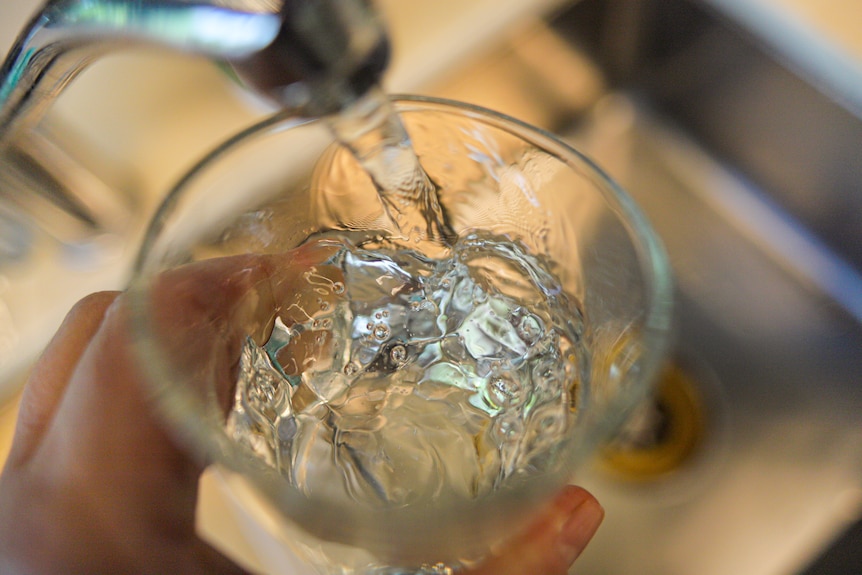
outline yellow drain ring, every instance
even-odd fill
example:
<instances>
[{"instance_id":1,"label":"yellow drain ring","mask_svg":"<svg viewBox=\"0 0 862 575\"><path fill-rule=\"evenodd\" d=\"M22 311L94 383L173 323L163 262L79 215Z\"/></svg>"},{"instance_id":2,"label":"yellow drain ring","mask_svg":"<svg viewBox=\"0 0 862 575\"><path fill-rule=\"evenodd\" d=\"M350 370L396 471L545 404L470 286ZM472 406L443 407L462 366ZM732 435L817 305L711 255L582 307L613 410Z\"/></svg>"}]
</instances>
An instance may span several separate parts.
<instances>
[{"instance_id":1,"label":"yellow drain ring","mask_svg":"<svg viewBox=\"0 0 862 575\"><path fill-rule=\"evenodd\" d=\"M705 413L695 383L686 371L676 363L670 363L663 371L657 384L655 395L637 410L619 438L604 448L599 459L601 468L619 478L634 481L647 481L662 477L679 468L695 454L704 437L705 429Z\"/></svg>"}]
</instances>

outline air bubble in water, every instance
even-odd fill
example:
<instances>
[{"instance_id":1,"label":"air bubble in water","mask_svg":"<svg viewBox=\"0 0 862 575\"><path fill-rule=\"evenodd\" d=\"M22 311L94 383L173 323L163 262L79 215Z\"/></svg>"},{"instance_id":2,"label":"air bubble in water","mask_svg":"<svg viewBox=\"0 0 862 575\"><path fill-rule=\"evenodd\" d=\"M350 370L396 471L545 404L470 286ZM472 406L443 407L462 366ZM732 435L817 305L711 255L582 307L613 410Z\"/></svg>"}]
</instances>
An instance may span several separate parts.
<instances>
[{"instance_id":1,"label":"air bubble in water","mask_svg":"<svg viewBox=\"0 0 862 575\"><path fill-rule=\"evenodd\" d=\"M397 366L401 366L406 362L408 357L408 353L406 347L402 345L395 345L390 351L390 359L393 364Z\"/></svg>"},{"instance_id":2,"label":"air bubble in water","mask_svg":"<svg viewBox=\"0 0 862 575\"><path fill-rule=\"evenodd\" d=\"M303 489L307 470L319 468L327 481L348 486L346 496L360 500L384 487L386 500L400 504L414 497L432 497L444 488L468 497L487 492L519 472L540 472L556 463L547 456L567 430L581 406L567 379L581 353L569 324L579 321L576 309L558 306L562 298L548 299L547 293L560 293L554 283L539 283L543 273L528 256L494 239L455 246L445 260L432 260L405 250L356 248L347 238L337 256L328 255L326 265L340 265L345 283L326 281L326 289L350 295L337 302L314 294L315 282L303 287L316 308L329 302L329 310L276 332L261 351L250 342L237 391L243 402L229 417L231 433ZM508 284L496 284L493 277L474 278L471 260L489 271L496 267L495 258L513 262L531 272L524 285L530 293L507 295ZM279 357L293 366L288 375L267 361L289 344ZM342 449L351 450L348 459L333 456ZM385 282L380 283L381 269L386 269ZM319 461L338 462L320 467ZM295 420L278 427L287 417Z\"/></svg>"},{"instance_id":3,"label":"air bubble in water","mask_svg":"<svg viewBox=\"0 0 862 575\"><path fill-rule=\"evenodd\" d=\"M524 389L521 383L514 378L509 374L501 374L491 378L488 383L488 395L492 404L499 407L510 407L519 404L523 398L524 394Z\"/></svg>"},{"instance_id":4,"label":"air bubble in water","mask_svg":"<svg viewBox=\"0 0 862 575\"><path fill-rule=\"evenodd\" d=\"M540 321L533 315L529 313L525 313L521 318L517 326L517 332L523 341L531 345L541 337L543 331Z\"/></svg>"},{"instance_id":5,"label":"air bubble in water","mask_svg":"<svg viewBox=\"0 0 862 575\"><path fill-rule=\"evenodd\" d=\"M381 341L388 339L391 333L389 326L383 323L379 323L373 327L373 334L375 338Z\"/></svg>"},{"instance_id":6,"label":"air bubble in water","mask_svg":"<svg viewBox=\"0 0 862 575\"><path fill-rule=\"evenodd\" d=\"M519 419L504 417L496 418L493 429L495 434L501 442L517 441L520 438L523 432L523 422Z\"/></svg>"}]
</instances>

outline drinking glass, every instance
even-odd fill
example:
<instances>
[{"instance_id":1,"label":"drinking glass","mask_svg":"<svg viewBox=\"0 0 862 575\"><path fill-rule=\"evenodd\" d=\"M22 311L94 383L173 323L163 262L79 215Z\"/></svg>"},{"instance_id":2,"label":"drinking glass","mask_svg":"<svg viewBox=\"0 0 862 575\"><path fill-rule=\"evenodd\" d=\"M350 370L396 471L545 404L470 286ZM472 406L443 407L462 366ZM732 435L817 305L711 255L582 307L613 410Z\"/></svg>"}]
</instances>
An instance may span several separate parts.
<instances>
[{"instance_id":1,"label":"drinking glass","mask_svg":"<svg viewBox=\"0 0 862 575\"><path fill-rule=\"evenodd\" d=\"M252 506L283 517L294 552L324 573L445 573L447 567L478 560L495 544L512 536L567 482L577 482L579 468L650 391L650 384L668 349L671 326L672 281L662 244L632 200L589 159L548 133L497 113L467 104L422 97L405 96L392 98L421 164L439 191L439 202L453 232L463 238L475 233L505 239L541 261L582 316L576 330L586 352L569 380L557 384L573 388L577 403L542 457L473 496L409 497L390 505L335 496L327 484L301 489L275 471L273 463L226 430L225 413L233 399L231 384L217 392L200 383L210 365L197 365L194 353L177 346L177 321L166 331L153 297L162 278L173 270L250 254L278 258L325 230L384 230L390 221L371 180L349 153L336 143L325 121L274 116L222 143L181 179L155 216L142 247L131 287L135 341L158 407L191 453L227 468ZM207 359L237 365L239 348L214 341ZM264 311L263 332L271 329L275 311ZM213 281L212 290L226 289L227 281ZM506 273L490 264L484 273Z\"/></svg>"}]
</instances>

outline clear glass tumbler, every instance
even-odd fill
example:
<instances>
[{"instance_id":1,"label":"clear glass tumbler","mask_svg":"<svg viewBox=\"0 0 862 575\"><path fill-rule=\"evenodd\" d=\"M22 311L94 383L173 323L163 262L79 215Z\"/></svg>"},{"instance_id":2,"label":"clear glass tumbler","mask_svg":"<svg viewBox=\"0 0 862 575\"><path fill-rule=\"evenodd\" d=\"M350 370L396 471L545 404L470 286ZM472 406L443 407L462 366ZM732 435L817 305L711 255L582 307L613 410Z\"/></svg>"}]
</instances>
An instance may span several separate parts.
<instances>
[{"instance_id":1,"label":"clear glass tumbler","mask_svg":"<svg viewBox=\"0 0 862 575\"><path fill-rule=\"evenodd\" d=\"M658 239L632 200L588 159L552 135L502 115L470 105L421 97L401 97L393 99L423 167L439 190L439 201L452 229L461 239L475 236L503 238L542 263L578 311L576 332L585 352L568 380L555 383L574 391L564 421L539 422L525 433L541 434L543 424L556 434L538 458L517 459L507 474L467 494L440 489L410 497L413 474L409 457L386 461L391 478L412 478L399 485L402 498L372 502L344 496L323 480L316 485L314 462L297 471L311 483L300 487L280 471L280 442L299 442L295 424L287 432L273 420L263 450L252 441L238 441L225 422L235 398L235 377L242 351L232 338L230 321L254 307L257 320L244 327L261 344L284 309L270 283L264 296L254 290L237 309L203 327L206 353L177 346L178 331L202 329L161 317L157 296L163 277L198 265L239 258L247 278L264 259L269 271L310 237L327 230L386 229L386 212L368 175L335 142L325 122L274 116L222 144L190 171L171 192L149 228L132 283L135 340L158 405L188 448L205 460L220 463L269 509L285 519L294 551L323 573L444 573L442 565L457 565L479 559L492 545L510 536L567 482L577 481L577 470L646 395L667 350L671 331L672 283L665 254ZM220 279L215 263L209 296L193 300L204 307L220 300L219 290L236 289L242 274ZM499 412L489 408L472 447L500 437ZM273 381L254 392L275 401L296 391L285 373L285 381ZM499 262L478 262L482 274L507 274ZM291 272L278 286L290 285L302 268ZM447 460L441 460L436 469L445 483ZM402 393L418 394L421 384ZM305 256L289 256L293 266Z\"/></svg>"}]
</instances>

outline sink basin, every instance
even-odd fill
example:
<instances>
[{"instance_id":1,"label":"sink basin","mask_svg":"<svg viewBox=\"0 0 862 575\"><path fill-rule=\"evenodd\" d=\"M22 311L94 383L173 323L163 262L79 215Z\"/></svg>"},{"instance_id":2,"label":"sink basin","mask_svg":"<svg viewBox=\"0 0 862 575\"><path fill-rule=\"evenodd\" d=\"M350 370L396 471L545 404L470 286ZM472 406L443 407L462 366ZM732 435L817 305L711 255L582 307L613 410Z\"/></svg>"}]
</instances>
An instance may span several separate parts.
<instances>
[{"instance_id":1,"label":"sink basin","mask_svg":"<svg viewBox=\"0 0 862 575\"><path fill-rule=\"evenodd\" d=\"M608 159L623 183L647 212L668 247L678 282L678 360L687 365L705 418L703 435L689 458L663 475L646 478L613 476L599 465L583 480L609 509L606 526L579 566L578 573L699 574L740 573L764 574L797 573L862 510L862 391L858 386L862 369L862 328L857 317L827 294L821 279L807 274L830 270L862 291L861 278L831 261L810 238L790 236L795 230L741 182L682 136L654 124L632 103L615 95L604 119L591 129L630 120L630 129L601 145L627 149L628 157ZM602 140L589 130L572 133L574 142Z\"/></svg>"},{"instance_id":2,"label":"sink basin","mask_svg":"<svg viewBox=\"0 0 862 575\"><path fill-rule=\"evenodd\" d=\"M595 160L627 189L646 212L666 244L677 278L678 347L671 363L685 374L675 393L665 384L628 431L576 481L591 489L607 508L606 522L573 571L580 575L797 574L862 572L860 528L849 529L862 515L862 262L859 257L862 191L862 120L852 104L859 94L837 97L834 89L779 52L746 23L717 8L722 2L672 0L631 2L581 0L548 19L532 25L439 88L442 94L500 109L558 133Z\"/></svg>"}]
</instances>

